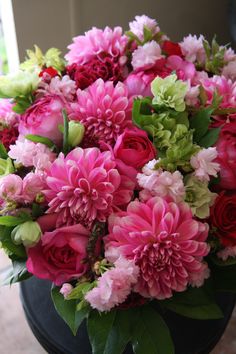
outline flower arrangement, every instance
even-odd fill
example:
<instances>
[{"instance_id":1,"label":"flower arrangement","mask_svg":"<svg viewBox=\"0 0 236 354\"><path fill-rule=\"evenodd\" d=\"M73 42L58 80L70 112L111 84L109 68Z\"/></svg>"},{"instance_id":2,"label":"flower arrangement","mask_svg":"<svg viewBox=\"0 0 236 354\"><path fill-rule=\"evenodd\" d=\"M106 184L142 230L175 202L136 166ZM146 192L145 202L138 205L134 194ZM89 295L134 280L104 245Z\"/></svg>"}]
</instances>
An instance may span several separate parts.
<instances>
[{"instance_id":1,"label":"flower arrangement","mask_svg":"<svg viewBox=\"0 0 236 354\"><path fill-rule=\"evenodd\" d=\"M236 81L236 53L227 46L220 46L214 38L211 44L202 36L186 36L181 43L173 43L160 29L156 21L144 16L137 16L125 34L120 27L100 29L94 28L74 39L64 60L57 49L51 48L44 55L37 46L31 51L17 74L0 77L0 135L1 139L0 152L0 237L1 245L12 261L12 269L5 281L10 284L33 276L53 281L52 296L56 308L75 334L83 320L86 320L93 353L121 354L129 341L131 343L136 354L157 353L174 354L174 348L168 328L162 318L160 309L167 309L194 319L216 319L222 316L221 310L214 301L214 292L236 290Z\"/></svg>"}]
</instances>

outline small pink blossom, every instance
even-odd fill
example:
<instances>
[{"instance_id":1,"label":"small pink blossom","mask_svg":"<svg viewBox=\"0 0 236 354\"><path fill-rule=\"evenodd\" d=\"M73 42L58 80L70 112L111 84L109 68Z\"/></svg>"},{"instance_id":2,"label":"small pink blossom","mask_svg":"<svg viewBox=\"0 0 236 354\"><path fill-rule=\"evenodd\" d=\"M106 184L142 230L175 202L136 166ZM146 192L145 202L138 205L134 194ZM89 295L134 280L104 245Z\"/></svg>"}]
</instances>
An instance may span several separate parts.
<instances>
[{"instance_id":1,"label":"small pink blossom","mask_svg":"<svg viewBox=\"0 0 236 354\"><path fill-rule=\"evenodd\" d=\"M31 172L24 177L23 181L23 185L22 198L27 202L32 203L37 195L38 194L42 193L42 191L45 187L45 183L44 179L41 175Z\"/></svg>"},{"instance_id":2,"label":"small pink blossom","mask_svg":"<svg viewBox=\"0 0 236 354\"><path fill-rule=\"evenodd\" d=\"M230 257L234 257L235 259L236 255L236 246L231 246L233 247L227 247L221 250L217 253L217 256L223 260L224 261L225 261Z\"/></svg>"},{"instance_id":3,"label":"small pink blossom","mask_svg":"<svg viewBox=\"0 0 236 354\"><path fill-rule=\"evenodd\" d=\"M180 44L182 52L185 57L186 60L192 62L192 63L196 62L203 63L205 62L205 52L203 44L204 36L200 35L198 39L196 35L192 36L191 34L186 37L185 36L183 40Z\"/></svg>"},{"instance_id":4,"label":"small pink blossom","mask_svg":"<svg viewBox=\"0 0 236 354\"><path fill-rule=\"evenodd\" d=\"M235 61L236 59L236 54L234 50L230 47L226 49L224 55L224 61L227 62L227 63L231 61ZM220 46L220 49L225 48L225 47Z\"/></svg>"},{"instance_id":5,"label":"small pink blossom","mask_svg":"<svg viewBox=\"0 0 236 354\"><path fill-rule=\"evenodd\" d=\"M60 292L64 297L66 299L73 289L73 286L69 283L64 283L61 288L60 291Z\"/></svg>"},{"instance_id":6,"label":"small pink blossom","mask_svg":"<svg viewBox=\"0 0 236 354\"><path fill-rule=\"evenodd\" d=\"M114 262L115 267L111 269L106 271L98 280L97 287L94 288L86 294L85 298L90 304L92 308L96 309L101 312L110 310L114 307L124 302L130 293L133 286L137 281L139 270L138 266L135 265L134 261L125 259L124 257L121 257Z\"/></svg>"},{"instance_id":7,"label":"small pink blossom","mask_svg":"<svg viewBox=\"0 0 236 354\"><path fill-rule=\"evenodd\" d=\"M214 162L218 155L217 152L216 147L208 147L210 148L200 150L197 154L192 156L190 160L191 165L194 169L194 175L198 178L203 181L209 181L211 176L217 177L217 172L219 172L220 168L220 164L216 162Z\"/></svg>"},{"instance_id":8,"label":"small pink blossom","mask_svg":"<svg viewBox=\"0 0 236 354\"><path fill-rule=\"evenodd\" d=\"M209 247L206 242L209 226L193 219L192 213L189 207L186 203L180 203L168 202L162 198L158 197L154 197L143 203L138 201L134 201L129 204L126 212L121 212L111 216L108 221L109 225L109 234L105 239L105 248L108 252L112 248L117 248L118 252L126 258L133 260L140 270L138 281L135 287L135 291L145 297L150 298L163 299L171 297L174 291L181 292L186 290L189 283L197 287L208 276L203 261L203 257L209 253Z\"/></svg>"},{"instance_id":9,"label":"small pink blossom","mask_svg":"<svg viewBox=\"0 0 236 354\"><path fill-rule=\"evenodd\" d=\"M223 67L222 74L224 76L228 79L232 79L230 80L235 81L236 77L236 60L232 61L231 60L228 64Z\"/></svg>"},{"instance_id":10,"label":"small pink blossom","mask_svg":"<svg viewBox=\"0 0 236 354\"><path fill-rule=\"evenodd\" d=\"M192 80L196 74L196 70L194 64L185 60L183 60L180 56L176 55L172 55L168 57L167 60L166 66L173 71L176 71L176 74L180 80Z\"/></svg>"},{"instance_id":11,"label":"small pink blossom","mask_svg":"<svg viewBox=\"0 0 236 354\"><path fill-rule=\"evenodd\" d=\"M10 175L5 176L0 179L0 198L4 200L8 200L15 201L19 200L21 198L23 183L21 177L17 176L19 175L12 174L8 174Z\"/></svg>"},{"instance_id":12,"label":"small pink blossom","mask_svg":"<svg viewBox=\"0 0 236 354\"><path fill-rule=\"evenodd\" d=\"M73 38L73 43L68 46L69 51L65 57L69 64L77 63L82 65L86 63L93 58L101 56L105 53L110 55L111 57L119 59L120 58L123 62L126 46L128 42L128 38L122 34L122 27L116 27L113 29L107 27L103 30L94 27L85 33L85 35L81 35Z\"/></svg>"},{"instance_id":13,"label":"small pink blossom","mask_svg":"<svg viewBox=\"0 0 236 354\"><path fill-rule=\"evenodd\" d=\"M76 85L75 81L71 80L69 76L65 74L62 78L58 76L52 78L49 83L45 82L46 81L41 81L37 90L37 94L40 95L44 94L55 95L61 96L68 101L73 101L76 94Z\"/></svg>"},{"instance_id":14,"label":"small pink blossom","mask_svg":"<svg viewBox=\"0 0 236 354\"><path fill-rule=\"evenodd\" d=\"M145 27L151 31L154 36L156 34L161 31L160 30L156 21L157 20L152 19L145 15L141 15L143 16L135 16L135 20L129 23L130 31L132 31L142 42L144 39L144 29Z\"/></svg>"},{"instance_id":15,"label":"small pink blossom","mask_svg":"<svg viewBox=\"0 0 236 354\"><path fill-rule=\"evenodd\" d=\"M160 169L156 170L152 170L151 175L149 167L148 168L144 168L143 173L139 173L137 176L138 183L144 190L140 192L140 196L142 200L148 200L152 196L166 197L170 197L173 201L178 202L183 200L185 195L185 190L183 181L183 177L179 171L176 171L173 173L167 171L163 171ZM152 163L156 160L152 160L151 165Z\"/></svg>"},{"instance_id":16,"label":"small pink blossom","mask_svg":"<svg viewBox=\"0 0 236 354\"><path fill-rule=\"evenodd\" d=\"M187 82L188 86L188 90L185 97L185 101L188 106L197 106L199 103L199 98L200 92L199 85L193 86L192 87L189 79Z\"/></svg>"},{"instance_id":17,"label":"small pink blossom","mask_svg":"<svg viewBox=\"0 0 236 354\"><path fill-rule=\"evenodd\" d=\"M132 63L131 61L134 70L138 70L137 69L150 67L154 65L156 61L162 57L161 50L160 46L155 41L151 41L141 46L140 46L133 52L132 59Z\"/></svg>"},{"instance_id":18,"label":"small pink blossom","mask_svg":"<svg viewBox=\"0 0 236 354\"><path fill-rule=\"evenodd\" d=\"M26 167L30 167L34 166L38 170L44 170L50 167L51 162L55 160L56 156L46 145L39 143L35 143L23 138L18 139L14 145L10 145L10 149L8 154L11 158L15 160L15 163L20 164Z\"/></svg>"}]
</instances>

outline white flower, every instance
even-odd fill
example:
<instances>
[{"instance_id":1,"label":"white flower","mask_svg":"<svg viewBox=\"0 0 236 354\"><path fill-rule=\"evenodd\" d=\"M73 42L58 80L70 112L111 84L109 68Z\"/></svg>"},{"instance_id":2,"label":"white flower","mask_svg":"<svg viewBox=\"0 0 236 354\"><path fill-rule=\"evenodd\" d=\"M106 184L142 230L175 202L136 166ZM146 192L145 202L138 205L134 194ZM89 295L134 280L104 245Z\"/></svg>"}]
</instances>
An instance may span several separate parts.
<instances>
[{"instance_id":1,"label":"white flower","mask_svg":"<svg viewBox=\"0 0 236 354\"><path fill-rule=\"evenodd\" d=\"M203 46L203 42L204 38L201 34L199 38L198 39L196 35L192 36L193 35L189 35L186 37L184 37L183 41L180 43L181 49L184 55L186 60L193 62L197 61L201 63L205 62L205 51Z\"/></svg>"},{"instance_id":2,"label":"white flower","mask_svg":"<svg viewBox=\"0 0 236 354\"><path fill-rule=\"evenodd\" d=\"M140 46L133 52L132 63L134 70L144 67L150 66L154 64L155 64L156 61L162 57L161 53L161 49L159 45L154 41L152 41L147 43L142 46Z\"/></svg>"},{"instance_id":3,"label":"white flower","mask_svg":"<svg viewBox=\"0 0 236 354\"><path fill-rule=\"evenodd\" d=\"M217 152L216 147L211 147L209 148L200 150L196 155L192 156L190 162L191 166L195 169L194 175L200 180L205 181L209 181L210 179L209 175L210 176L212 176L216 177L217 173L220 169L220 165L216 162L212 162L216 159L217 155Z\"/></svg>"}]
</instances>

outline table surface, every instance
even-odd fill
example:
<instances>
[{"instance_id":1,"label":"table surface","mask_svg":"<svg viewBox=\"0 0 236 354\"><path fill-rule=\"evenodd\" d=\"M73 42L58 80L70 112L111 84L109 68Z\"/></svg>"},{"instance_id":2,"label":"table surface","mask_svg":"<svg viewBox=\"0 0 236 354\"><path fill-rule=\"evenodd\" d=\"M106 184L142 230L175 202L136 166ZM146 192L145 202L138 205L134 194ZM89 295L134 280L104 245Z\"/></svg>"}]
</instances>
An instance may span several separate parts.
<instances>
[{"instance_id":1,"label":"table surface","mask_svg":"<svg viewBox=\"0 0 236 354\"><path fill-rule=\"evenodd\" d=\"M69 329L62 319L57 315L50 297L50 282L45 281L34 278L32 278L22 283L21 288L21 298L28 322L34 334L45 349L51 354L91 354L91 350L84 323L80 328L76 337L73 337ZM182 317L170 312L166 314L165 319L170 329L176 348L176 354L209 354L219 340L225 329L230 318L235 302L235 295L231 294L222 294L218 296L217 300L225 315L224 319L216 320L198 321ZM128 347L126 354L133 352Z\"/></svg>"}]
</instances>

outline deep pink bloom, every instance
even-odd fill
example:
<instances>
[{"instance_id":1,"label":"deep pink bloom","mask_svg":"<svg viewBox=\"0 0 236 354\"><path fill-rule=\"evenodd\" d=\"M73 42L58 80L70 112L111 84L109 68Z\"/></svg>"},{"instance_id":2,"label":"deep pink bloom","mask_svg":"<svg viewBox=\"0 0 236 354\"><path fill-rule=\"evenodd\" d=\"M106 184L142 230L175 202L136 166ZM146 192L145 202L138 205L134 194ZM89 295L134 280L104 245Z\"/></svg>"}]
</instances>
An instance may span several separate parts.
<instances>
[{"instance_id":1,"label":"deep pink bloom","mask_svg":"<svg viewBox=\"0 0 236 354\"><path fill-rule=\"evenodd\" d=\"M188 62L184 60L180 57L176 55L172 55L168 57L167 60L166 66L173 71L176 71L176 75L177 75L179 79L184 80L184 81L190 79L191 81L194 77L196 73L196 70L194 64L190 62Z\"/></svg>"},{"instance_id":2,"label":"deep pink bloom","mask_svg":"<svg viewBox=\"0 0 236 354\"><path fill-rule=\"evenodd\" d=\"M163 198L155 197L148 200L146 204L138 201L131 202L128 207L127 211L113 215L109 218L109 234L105 241L107 251L111 248L117 248L117 251L126 258L134 260L140 269L140 276L137 284L135 290L143 296L164 299L172 296L173 291L181 292L185 290L188 284L199 286L199 280L203 271L206 275L206 270L202 261L203 257L207 255L209 251L207 243L205 242L208 235L208 225L197 221L193 219L191 211L187 204L183 203L177 204L173 202L168 203Z\"/></svg>"},{"instance_id":3,"label":"deep pink bloom","mask_svg":"<svg viewBox=\"0 0 236 354\"><path fill-rule=\"evenodd\" d=\"M68 46L69 51L65 57L69 64L84 64L93 58L103 56L104 53L108 54L112 57L117 58L121 57L124 55L128 39L125 35L122 35L122 27L116 27L112 30L111 28L107 27L103 30L94 27L83 35L73 38L73 43Z\"/></svg>"},{"instance_id":4,"label":"deep pink bloom","mask_svg":"<svg viewBox=\"0 0 236 354\"><path fill-rule=\"evenodd\" d=\"M114 307L124 302L130 293L132 289L132 287L137 281L139 270L138 266L135 265L134 261L130 260L121 257L114 262L115 267L108 270L99 278L97 286L90 291L86 294L85 298L90 304L92 308L96 309L101 312L110 310Z\"/></svg>"},{"instance_id":5,"label":"deep pink bloom","mask_svg":"<svg viewBox=\"0 0 236 354\"><path fill-rule=\"evenodd\" d=\"M133 167L137 170L139 170L149 161L155 158L157 153L155 148L151 141L150 141L146 132L137 128L131 129L126 129L123 134L119 136L114 147L114 154L115 158L120 160L127 165Z\"/></svg>"},{"instance_id":6,"label":"deep pink bloom","mask_svg":"<svg viewBox=\"0 0 236 354\"><path fill-rule=\"evenodd\" d=\"M45 95L45 96L35 101L26 111L21 117L19 126L19 130L20 134L24 136L28 134L32 134L39 135L46 137L52 140L55 144L60 144L62 140L62 133L58 130L58 125L63 124L62 108L65 108L65 102L63 102L60 96L50 95Z\"/></svg>"},{"instance_id":7,"label":"deep pink bloom","mask_svg":"<svg viewBox=\"0 0 236 354\"><path fill-rule=\"evenodd\" d=\"M0 142L3 144L7 151L9 150L10 145L15 143L19 134L18 129L14 126L12 127L6 127L1 130L0 131Z\"/></svg>"},{"instance_id":8,"label":"deep pink bloom","mask_svg":"<svg viewBox=\"0 0 236 354\"><path fill-rule=\"evenodd\" d=\"M58 213L58 225L66 224L81 223L90 227L95 220L104 222L118 202L115 198L115 194L120 191L121 177L116 168L116 163L109 151L101 152L96 148L87 148L89 149L75 148L65 158L62 153L52 164L47 174L46 180L47 184L47 188L44 192L49 203L48 213ZM129 202L131 197L130 190L126 186L123 190L119 201L121 205Z\"/></svg>"},{"instance_id":9,"label":"deep pink bloom","mask_svg":"<svg viewBox=\"0 0 236 354\"><path fill-rule=\"evenodd\" d=\"M59 228L54 231L44 233L41 239L35 247L28 248L28 257L26 265L29 272L41 279L47 279L52 281L59 286L66 282L77 279L85 273L89 265L83 262L87 255L86 248L88 241L89 231L81 225L76 225Z\"/></svg>"},{"instance_id":10,"label":"deep pink bloom","mask_svg":"<svg viewBox=\"0 0 236 354\"><path fill-rule=\"evenodd\" d=\"M71 117L72 119L81 121L80 122L86 127L84 140L88 143L89 146L93 146L101 142L105 142L111 145L114 145L114 143L120 134L123 133L124 129L132 126L131 116L132 104L132 99L128 97L128 91L125 85L119 82L114 88L112 81L105 82L101 79L98 79L95 83L89 86L87 90L83 91L79 89L77 92L78 101L74 107L74 112Z\"/></svg>"},{"instance_id":11,"label":"deep pink bloom","mask_svg":"<svg viewBox=\"0 0 236 354\"><path fill-rule=\"evenodd\" d=\"M226 123L221 130L220 134L219 139L216 145L218 156L216 161L220 164L220 187L224 189L236 189L236 121L230 123Z\"/></svg>"},{"instance_id":12,"label":"deep pink bloom","mask_svg":"<svg viewBox=\"0 0 236 354\"><path fill-rule=\"evenodd\" d=\"M123 81L124 73L122 67L116 59L108 55L103 56L105 57L99 58L95 57L85 64L82 65L74 63L70 65L66 68L68 75L75 81L77 88L84 89L91 85L93 83L100 78L104 81L111 80L115 85L119 81Z\"/></svg>"}]
</instances>

